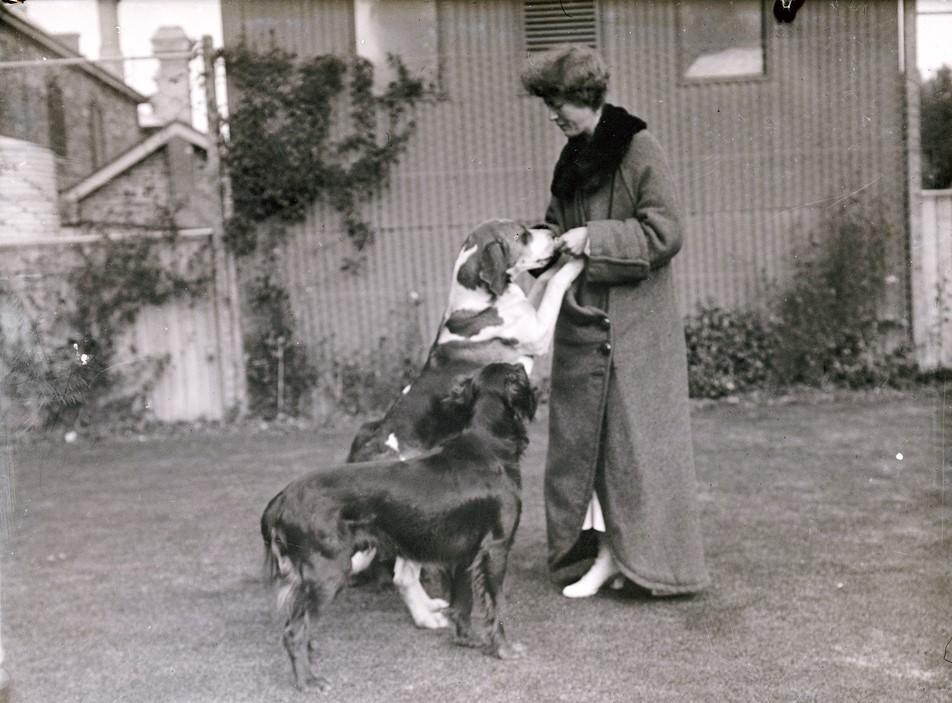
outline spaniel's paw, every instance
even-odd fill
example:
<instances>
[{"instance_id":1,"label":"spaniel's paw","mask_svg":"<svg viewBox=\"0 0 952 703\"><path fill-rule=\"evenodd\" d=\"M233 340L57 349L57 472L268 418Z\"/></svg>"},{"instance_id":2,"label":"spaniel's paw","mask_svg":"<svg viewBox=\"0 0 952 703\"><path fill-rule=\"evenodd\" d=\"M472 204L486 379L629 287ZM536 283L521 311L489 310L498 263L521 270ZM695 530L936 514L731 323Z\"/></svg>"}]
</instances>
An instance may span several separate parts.
<instances>
[{"instance_id":1,"label":"spaniel's paw","mask_svg":"<svg viewBox=\"0 0 952 703\"><path fill-rule=\"evenodd\" d=\"M329 680L322 676L309 675L305 680L304 685L305 689L315 689L322 693L327 693L331 687Z\"/></svg>"},{"instance_id":2,"label":"spaniel's paw","mask_svg":"<svg viewBox=\"0 0 952 703\"><path fill-rule=\"evenodd\" d=\"M485 640L477 636L472 632L458 632L451 641L455 646L481 649L485 649L487 645Z\"/></svg>"},{"instance_id":3,"label":"spaniel's paw","mask_svg":"<svg viewBox=\"0 0 952 703\"><path fill-rule=\"evenodd\" d=\"M496 657L502 660L507 660L518 659L524 657L526 653L526 648L523 644L516 642L503 642L497 645L494 653Z\"/></svg>"}]
</instances>

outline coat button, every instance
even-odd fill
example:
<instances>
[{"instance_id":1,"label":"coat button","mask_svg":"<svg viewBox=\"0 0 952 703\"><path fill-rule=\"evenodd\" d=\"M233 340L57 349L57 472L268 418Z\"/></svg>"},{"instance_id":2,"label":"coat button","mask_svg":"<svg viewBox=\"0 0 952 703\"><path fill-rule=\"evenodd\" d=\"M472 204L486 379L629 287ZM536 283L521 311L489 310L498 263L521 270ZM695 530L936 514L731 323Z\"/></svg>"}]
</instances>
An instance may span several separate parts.
<instances>
[{"instance_id":1,"label":"coat button","mask_svg":"<svg viewBox=\"0 0 952 703\"><path fill-rule=\"evenodd\" d=\"M611 321L608 317L604 317L600 319L600 324L603 329L610 329L611 325Z\"/></svg>"},{"instance_id":2,"label":"coat button","mask_svg":"<svg viewBox=\"0 0 952 703\"><path fill-rule=\"evenodd\" d=\"M612 347L611 343L605 342L600 345L599 350L602 354L606 355L610 354Z\"/></svg>"}]
</instances>

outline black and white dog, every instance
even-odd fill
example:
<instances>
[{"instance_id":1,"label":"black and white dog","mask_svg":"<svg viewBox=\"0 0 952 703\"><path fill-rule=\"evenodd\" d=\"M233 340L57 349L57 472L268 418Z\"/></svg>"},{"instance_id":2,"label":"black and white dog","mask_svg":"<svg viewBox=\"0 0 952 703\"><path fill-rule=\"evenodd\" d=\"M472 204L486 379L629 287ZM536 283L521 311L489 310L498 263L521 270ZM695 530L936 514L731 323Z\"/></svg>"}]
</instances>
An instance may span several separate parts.
<instances>
[{"instance_id":1,"label":"black and white dog","mask_svg":"<svg viewBox=\"0 0 952 703\"><path fill-rule=\"evenodd\" d=\"M347 461L356 462L389 458L411 458L434 447L458 431L467 420L464 408L446 398L447 391L488 364L499 362L521 363L530 374L535 357L548 351L564 294L583 269L583 259L558 255L554 232L544 226L530 228L512 220L496 219L481 223L465 238L454 265L447 304L436 337L420 375L399 396L381 418L364 423L353 440ZM420 583L421 564L411 559L365 551L354 556L354 572L373 564L379 581L389 577L392 565L393 582L417 627L438 628L450 624L442 612L447 602L429 596ZM514 279L518 274L545 268L526 294Z\"/></svg>"},{"instance_id":2,"label":"black and white dog","mask_svg":"<svg viewBox=\"0 0 952 703\"><path fill-rule=\"evenodd\" d=\"M433 451L408 459L345 464L317 470L289 484L269 502L260 522L270 578L282 584L278 602L286 611L283 642L290 658L296 686L326 688L328 681L314 672L318 651L310 630L324 608L347 582L354 553L376 546L404 559L445 569L451 584L449 615L455 626L456 641L504 659L519 656L523 648L507 640L500 617L508 556L521 515L520 460L529 442L525 424L535 416L536 398L522 364L492 363L461 385L451 402L465 408L466 427ZM481 617L474 623L473 610L481 611Z\"/></svg>"}]
</instances>

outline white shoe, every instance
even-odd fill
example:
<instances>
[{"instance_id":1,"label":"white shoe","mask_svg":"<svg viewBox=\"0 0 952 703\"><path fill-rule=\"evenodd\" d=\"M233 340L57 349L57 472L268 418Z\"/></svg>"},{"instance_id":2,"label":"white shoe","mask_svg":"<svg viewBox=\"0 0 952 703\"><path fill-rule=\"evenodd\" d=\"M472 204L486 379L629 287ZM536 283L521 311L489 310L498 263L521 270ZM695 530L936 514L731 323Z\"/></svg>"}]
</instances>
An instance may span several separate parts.
<instances>
[{"instance_id":1,"label":"white shoe","mask_svg":"<svg viewBox=\"0 0 952 703\"><path fill-rule=\"evenodd\" d=\"M619 569L608 548L600 545L598 556L590 569L576 582L565 587L562 592L563 596L570 598L587 598L595 595L604 584L619 574Z\"/></svg>"}]
</instances>

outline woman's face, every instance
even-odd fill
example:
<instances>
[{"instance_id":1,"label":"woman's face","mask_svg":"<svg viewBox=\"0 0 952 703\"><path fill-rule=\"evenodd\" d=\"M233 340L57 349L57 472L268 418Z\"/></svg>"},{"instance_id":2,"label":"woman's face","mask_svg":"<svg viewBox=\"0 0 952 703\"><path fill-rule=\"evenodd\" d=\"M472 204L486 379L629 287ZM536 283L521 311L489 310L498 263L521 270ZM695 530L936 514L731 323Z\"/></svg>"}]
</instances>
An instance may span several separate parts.
<instances>
[{"instance_id":1,"label":"woman's face","mask_svg":"<svg viewBox=\"0 0 952 703\"><path fill-rule=\"evenodd\" d=\"M574 137L584 133L591 135L597 125L599 113L588 106L577 105L558 98L551 98L544 101L550 113L549 119L555 122L568 138Z\"/></svg>"}]
</instances>

